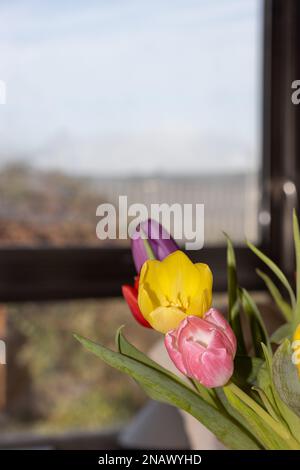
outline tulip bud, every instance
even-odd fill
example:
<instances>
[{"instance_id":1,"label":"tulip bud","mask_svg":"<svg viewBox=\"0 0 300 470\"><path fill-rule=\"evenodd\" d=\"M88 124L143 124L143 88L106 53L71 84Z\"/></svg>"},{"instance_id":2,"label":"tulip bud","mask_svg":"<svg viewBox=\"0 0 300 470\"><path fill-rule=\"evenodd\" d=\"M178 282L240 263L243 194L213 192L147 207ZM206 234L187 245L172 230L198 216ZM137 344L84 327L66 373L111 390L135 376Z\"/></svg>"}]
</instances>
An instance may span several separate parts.
<instances>
[{"instance_id":1,"label":"tulip bud","mask_svg":"<svg viewBox=\"0 0 300 470\"><path fill-rule=\"evenodd\" d=\"M167 333L165 337L165 345L170 357L178 369L185 375L198 381L206 387L211 388L223 386L228 382L233 373L234 366L233 361L236 351L236 340L234 334L229 325L219 312L214 309L210 309L203 318L193 316L189 316L184 319L177 328Z\"/></svg>"},{"instance_id":2,"label":"tulip bud","mask_svg":"<svg viewBox=\"0 0 300 470\"><path fill-rule=\"evenodd\" d=\"M147 238L154 255L157 260L162 260L171 253L178 250L178 246L167 231L159 223L149 218L147 221L141 223L138 228L132 239L131 245L133 258L137 272L139 273L142 266L149 257L146 250L144 241L141 235L142 232Z\"/></svg>"}]
</instances>

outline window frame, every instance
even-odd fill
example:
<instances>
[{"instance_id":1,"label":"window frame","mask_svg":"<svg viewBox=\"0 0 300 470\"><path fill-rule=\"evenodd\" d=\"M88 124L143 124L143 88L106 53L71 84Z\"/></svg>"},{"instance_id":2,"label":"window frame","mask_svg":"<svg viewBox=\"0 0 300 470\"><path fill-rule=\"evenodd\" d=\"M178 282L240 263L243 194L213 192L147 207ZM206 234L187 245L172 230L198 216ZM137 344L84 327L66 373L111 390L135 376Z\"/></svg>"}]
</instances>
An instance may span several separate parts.
<instances>
[{"instance_id":1,"label":"window frame","mask_svg":"<svg viewBox=\"0 0 300 470\"><path fill-rule=\"evenodd\" d=\"M132 284L135 272L130 249L119 248L113 249L83 248L13 248L0 250L0 262L1 266L0 279L0 298L2 302L42 301L70 299L111 297L121 295L121 284ZM226 291L226 247L220 247L202 249L199 253L189 252L189 255L193 261L201 261L209 264L214 274L214 291ZM241 284L251 289L258 288L256 276L252 276L257 266L257 260L247 248L237 247L236 252L239 269L239 276ZM244 265L247 269L241 269Z\"/></svg>"},{"instance_id":2,"label":"window frame","mask_svg":"<svg viewBox=\"0 0 300 470\"><path fill-rule=\"evenodd\" d=\"M292 90L291 86L293 81L300 78L300 33L299 29L300 19L300 3L296 0L264 0L264 69L263 120L263 201L269 201L271 220L268 247L273 260L280 265L290 279L294 281L295 264L294 259L292 224L292 208L298 208L298 195L300 180L300 162L298 157L300 149L300 106L293 105L291 99ZM287 194L284 188L286 181L294 184L296 190L294 194Z\"/></svg>"}]
</instances>

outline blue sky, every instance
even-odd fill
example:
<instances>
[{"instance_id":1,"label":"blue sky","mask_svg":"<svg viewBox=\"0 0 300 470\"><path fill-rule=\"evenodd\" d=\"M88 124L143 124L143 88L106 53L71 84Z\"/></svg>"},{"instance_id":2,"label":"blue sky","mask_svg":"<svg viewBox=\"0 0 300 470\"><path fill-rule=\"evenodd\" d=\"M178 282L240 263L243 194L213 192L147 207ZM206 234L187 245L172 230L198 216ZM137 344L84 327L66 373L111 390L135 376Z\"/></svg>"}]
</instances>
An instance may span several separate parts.
<instances>
[{"instance_id":1,"label":"blue sky","mask_svg":"<svg viewBox=\"0 0 300 470\"><path fill-rule=\"evenodd\" d=\"M0 107L0 164L10 159L24 158L41 167L59 167L73 172L100 174L142 172L217 171L232 171L256 167L259 158L260 64L260 0L138 0L58 1L2 0L0 4L0 78L7 82L7 104Z\"/></svg>"}]
</instances>

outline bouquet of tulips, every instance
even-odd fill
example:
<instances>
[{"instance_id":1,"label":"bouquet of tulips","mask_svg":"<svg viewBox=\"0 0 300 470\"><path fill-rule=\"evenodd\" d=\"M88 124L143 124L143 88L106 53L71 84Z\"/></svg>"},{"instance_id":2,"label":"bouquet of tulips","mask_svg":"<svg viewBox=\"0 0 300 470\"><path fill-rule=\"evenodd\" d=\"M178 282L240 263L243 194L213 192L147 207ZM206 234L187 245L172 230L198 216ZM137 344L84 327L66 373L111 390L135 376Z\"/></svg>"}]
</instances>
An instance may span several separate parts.
<instances>
[{"instance_id":1,"label":"bouquet of tulips","mask_svg":"<svg viewBox=\"0 0 300 470\"><path fill-rule=\"evenodd\" d=\"M140 226L132 242L132 249L137 275L133 286L123 285L123 294L134 317L141 326L154 329L164 336L164 343L169 356L181 374L177 375L162 367L127 341L120 327L116 335L116 351L110 350L78 335L74 335L86 348L110 365L134 378L151 398L173 405L191 414L204 425L229 449L300 449L300 240L298 220L294 212L294 234L297 272L296 278L296 295L283 271L265 255L249 242L249 248L268 266L284 289L279 288L267 273L258 272L283 315L284 323L272 336L268 334L261 313L249 293L238 285L234 250L231 241L227 236L228 320L212 306L213 275L208 265L201 263L193 264L189 257L179 249L174 241L158 223L148 220ZM246 349L241 319L242 314L249 320L252 342L251 350ZM280 292L285 289L286 297Z\"/></svg>"}]
</instances>

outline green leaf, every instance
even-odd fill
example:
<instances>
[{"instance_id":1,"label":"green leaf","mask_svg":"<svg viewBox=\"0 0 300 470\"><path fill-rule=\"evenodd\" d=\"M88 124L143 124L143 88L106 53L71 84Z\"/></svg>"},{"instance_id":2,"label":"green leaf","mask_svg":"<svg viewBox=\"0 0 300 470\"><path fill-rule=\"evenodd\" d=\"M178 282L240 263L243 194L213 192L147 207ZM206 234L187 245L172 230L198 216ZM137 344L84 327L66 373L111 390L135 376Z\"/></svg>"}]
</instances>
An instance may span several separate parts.
<instances>
[{"instance_id":1,"label":"green leaf","mask_svg":"<svg viewBox=\"0 0 300 470\"><path fill-rule=\"evenodd\" d=\"M280 422L281 420L279 416L278 416L276 412L277 410L275 406L271 403L271 400L269 400L268 396L265 391L261 388L256 386L253 386L252 389L258 393L261 399L261 400L269 414L277 421Z\"/></svg>"},{"instance_id":2,"label":"green leaf","mask_svg":"<svg viewBox=\"0 0 300 470\"><path fill-rule=\"evenodd\" d=\"M236 261L235 254L232 242L228 235L224 231L224 234L227 240L227 271L228 293L229 322L237 338L237 348L238 354L246 355L246 350L242 328L241 324L240 313L240 305L238 293L237 273L236 268Z\"/></svg>"},{"instance_id":3,"label":"green leaf","mask_svg":"<svg viewBox=\"0 0 300 470\"><path fill-rule=\"evenodd\" d=\"M300 380L296 366L292 361L292 356L293 352L289 340L285 340L278 348L274 355L272 372L275 386L278 393L283 402L300 417Z\"/></svg>"},{"instance_id":4,"label":"green leaf","mask_svg":"<svg viewBox=\"0 0 300 470\"><path fill-rule=\"evenodd\" d=\"M262 278L266 285L271 295L277 306L282 313L285 318L288 322L292 320L293 316L293 311L291 307L283 298L279 290L268 275L257 269L256 271L258 275Z\"/></svg>"},{"instance_id":5,"label":"green leaf","mask_svg":"<svg viewBox=\"0 0 300 470\"><path fill-rule=\"evenodd\" d=\"M226 446L233 449L259 449L255 439L235 421L204 401L203 399L192 390L182 385L169 376L154 368L122 354L110 350L102 346L75 334L76 339L91 352L113 367L127 374L140 383L150 396L158 400L166 402L189 413L197 419L213 433Z\"/></svg>"},{"instance_id":6,"label":"green leaf","mask_svg":"<svg viewBox=\"0 0 300 470\"><path fill-rule=\"evenodd\" d=\"M252 242L247 241L247 245L273 272L281 282L287 290L290 296L291 302L293 309L295 308L296 304L296 300L295 295L285 275L275 263L261 251L251 243Z\"/></svg>"},{"instance_id":7,"label":"green leaf","mask_svg":"<svg viewBox=\"0 0 300 470\"><path fill-rule=\"evenodd\" d=\"M168 370L161 366L146 355L140 351L127 340L122 333L123 326L117 330L115 339L116 345L118 350L121 354L136 360L157 370L167 375L174 380L178 381L182 385L188 388L190 388L180 377Z\"/></svg>"},{"instance_id":8,"label":"green leaf","mask_svg":"<svg viewBox=\"0 0 300 470\"><path fill-rule=\"evenodd\" d=\"M269 401L277 412L279 414L279 410L276 401L274 397L273 390L272 378L270 374L269 368L266 362L264 362L264 363L260 369L257 377L257 381L258 387L262 389L268 398Z\"/></svg>"},{"instance_id":9,"label":"green leaf","mask_svg":"<svg viewBox=\"0 0 300 470\"><path fill-rule=\"evenodd\" d=\"M295 327L300 321L300 240L299 225L298 220L295 209L293 212L293 223L294 243L295 247L296 263L296 285L297 299L295 313Z\"/></svg>"},{"instance_id":10,"label":"green leaf","mask_svg":"<svg viewBox=\"0 0 300 470\"><path fill-rule=\"evenodd\" d=\"M124 336L122 333L123 326L117 330L116 337L116 344L119 352L146 365L148 365L161 372L180 383L182 385L190 389L187 383L180 379L177 375L166 369L161 366L146 355L133 346ZM207 389L201 384L195 381L190 381L203 399L208 403L218 408L218 405L215 393L213 389Z\"/></svg>"},{"instance_id":11,"label":"green leaf","mask_svg":"<svg viewBox=\"0 0 300 470\"><path fill-rule=\"evenodd\" d=\"M293 325L290 323L286 323L282 325L272 334L270 341L271 343L280 344L285 338L289 339L292 337L293 331Z\"/></svg>"},{"instance_id":12,"label":"green leaf","mask_svg":"<svg viewBox=\"0 0 300 470\"><path fill-rule=\"evenodd\" d=\"M174 374L161 366L154 361L146 355L140 351L134 346L130 343L127 340L122 333L124 327L121 326L116 333L115 341L118 351L122 354L137 360L145 364L155 368L160 371L170 376L171 377L180 381L179 377Z\"/></svg>"},{"instance_id":13,"label":"green leaf","mask_svg":"<svg viewBox=\"0 0 300 470\"><path fill-rule=\"evenodd\" d=\"M241 289L240 291L243 307L245 312L248 316L250 321L250 327L251 329L253 346L257 357L264 357L263 352L261 347L261 343L266 343L270 351L271 348L267 331L263 320L257 306L246 289Z\"/></svg>"},{"instance_id":14,"label":"green leaf","mask_svg":"<svg viewBox=\"0 0 300 470\"><path fill-rule=\"evenodd\" d=\"M300 448L297 443L283 426L283 425L275 420L254 401L241 391L237 394L235 391L235 387L232 383L222 388L230 404L247 422L249 427L253 433L266 449L283 450ZM245 397L246 401L242 398Z\"/></svg>"},{"instance_id":15,"label":"green leaf","mask_svg":"<svg viewBox=\"0 0 300 470\"><path fill-rule=\"evenodd\" d=\"M227 266L228 288L228 296L229 312L231 313L233 307L238 299L238 289L237 280L236 263L236 259L234 249L231 240L228 235L224 231L224 234L227 240Z\"/></svg>"},{"instance_id":16,"label":"green leaf","mask_svg":"<svg viewBox=\"0 0 300 470\"><path fill-rule=\"evenodd\" d=\"M215 389L218 397L224 408L230 416L232 416L235 420L239 422L242 427L246 429L249 429L249 424L245 418L230 404L224 391L222 387L219 387ZM260 443L261 447L264 448L263 444ZM259 440L258 438L258 442L260 442Z\"/></svg>"},{"instance_id":17,"label":"green leaf","mask_svg":"<svg viewBox=\"0 0 300 470\"><path fill-rule=\"evenodd\" d=\"M275 410L277 408L277 413L281 416L283 421L287 424L290 430L294 437L299 441L300 431L300 420L298 416L288 407L280 397L278 392L274 384L273 373L273 361L272 354L268 350L265 345L262 345L265 356L266 361L264 365L261 369L258 376L258 383L260 387L264 390L272 404Z\"/></svg>"}]
</instances>

